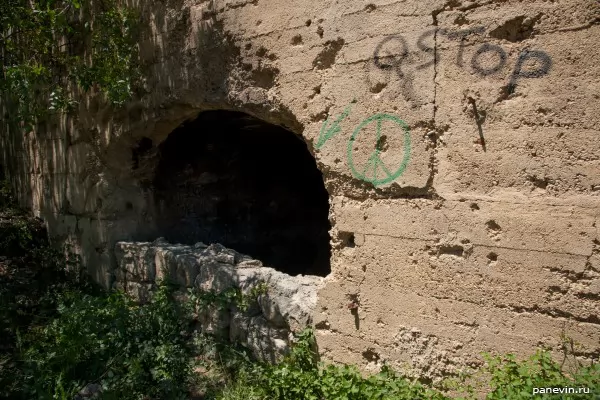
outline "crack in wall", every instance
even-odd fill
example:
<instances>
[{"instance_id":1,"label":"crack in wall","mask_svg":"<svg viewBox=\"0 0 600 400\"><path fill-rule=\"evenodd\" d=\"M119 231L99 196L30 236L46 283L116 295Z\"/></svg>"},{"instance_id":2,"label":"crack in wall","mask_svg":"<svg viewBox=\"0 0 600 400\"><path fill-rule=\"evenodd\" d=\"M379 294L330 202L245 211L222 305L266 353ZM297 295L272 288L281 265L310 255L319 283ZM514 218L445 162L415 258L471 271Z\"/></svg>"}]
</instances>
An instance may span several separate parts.
<instances>
[{"instance_id":1,"label":"crack in wall","mask_svg":"<svg viewBox=\"0 0 600 400\"><path fill-rule=\"evenodd\" d=\"M495 304L490 308L504 310L519 314L528 313L541 316L549 317L556 320L557 319L590 324L596 326L600 325L600 317L593 315L586 317L581 317L566 311L548 307L546 308L536 305L528 307L526 306L519 306L507 304ZM485 302L479 302L471 300L458 298L455 296L449 296L430 294L429 296L438 300L450 300L482 307L486 306Z\"/></svg>"},{"instance_id":2,"label":"crack in wall","mask_svg":"<svg viewBox=\"0 0 600 400\"><path fill-rule=\"evenodd\" d=\"M401 187L396 183L392 183L389 187L381 188L376 188L370 183L358 180L344 173L332 170L329 166L319 162L319 167L326 179L325 184L330 195L342 195L348 199L360 201L370 200L393 199L417 199L436 200L440 199L436 193L430 190L430 185L427 184L422 187L410 186L405 186Z\"/></svg>"},{"instance_id":3,"label":"crack in wall","mask_svg":"<svg viewBox=\"0 0 600 400\"><path fill-rule=\"evenodd\" d=\"M483 242L470 242L474 246L490 249L499 249L538 253L545 254L582 257L581 254L565 252L560 252L543 249L523 248L487 244ZM353 232L356 234L361 234L366 236L387 237L397 239L418 241L429 242L435 242L435 240L431 238L425 237L417 237L405 236L386 234L382 234L371 232L364 232L356 230Z\"/></svg>"},{"instance_id":4,"label":"crack in wall","mask_svg":"<svg viewBox=\"0 0 600 400\"><path fill-rule=\"evenodd\" d=\"M553 319L558 319L575 322L584 323L596 326L600 325L600 319L596 316L592 315L588 317L579 317L571 313L553 308L542 308L536 305L531 307L508 305L510 304L497 304L492 307L494 309L499 309L509 311L518 314L522 314L526 313L549 317ZM437 300L451 300L480 307L485 306L485 303L464 299L460 299L454 296L443 296L432 294L428 296Z\"/></svg>"},{"instance_id":5,"label":"crack in wall","mask_svg":"<svg viewBox=\"0 0 600 400\"><path fill-rule=\"evenodd\" d=\"M517 313L529 313L547 316L556 319L561 318L572 321L587 323L596 325L600 324L600 317L591 314L589 317L581 317L566 311L553 308L538 307L537 305L529 307L523 306L503 305L499 304L494 307L496 308L505 309Z\"/></svg>"},{"instance_id":6,"label":"crack in wall","mask_svg":"<svg viewBox=\"0 0 600 400\"><path fill-rule=\"evenodd\" d=\"M439 199L440 197L436 192L434 188L434 180L437 173L438 160L437 157L438 147L442 135L447 128L441 128L437 126L437 120L436 116L437 112L437 86L438 64L438 21L437 16L442 10L434 10L431 15L432 17L434 29L434 42L433 53L434 57L433 80L433 104L431 129L428 133L429 140L431 141L432 146L429 163L429 176L426 184L427 192L434 198Z\"/></svg>"}]
</instances>

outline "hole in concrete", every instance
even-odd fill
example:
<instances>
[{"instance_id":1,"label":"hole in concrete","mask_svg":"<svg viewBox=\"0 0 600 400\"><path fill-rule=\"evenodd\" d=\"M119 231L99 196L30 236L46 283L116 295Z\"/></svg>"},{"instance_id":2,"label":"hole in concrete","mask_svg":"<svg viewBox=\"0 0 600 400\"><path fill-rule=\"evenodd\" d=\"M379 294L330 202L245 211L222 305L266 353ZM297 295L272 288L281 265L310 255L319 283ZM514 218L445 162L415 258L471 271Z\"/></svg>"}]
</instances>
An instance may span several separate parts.
<instances>
[{"instance_id":1,"label":"hole in concrete","mask_svg":"<svg viewBox=\"0 0 600 400\"><path fill-rule=\"evenodd\" d=\"M378 82L373 85L370 88L371 93L375 93L375 94L379 93L385 89L387 85L387 83L383 82Z\"/></svg>"},{"instance_id":2,"label":"hole in concrete","mask_svg":"<svg viewBox=\"0 0 600 400\"><path fill-rule=\"evenodd\" d=\"M480 210L480 208L477 203L471 203L470 206L471 210L475 211L476 210Z\"/></svg>"},{"instance_id":3,"label":"hole in concrete","mask_svg":"<svg viewBox=\"0 0 600 400\"><path fill-rule=\"evenodd\" d=\"M264 47L261 46L257 51L256 54L256 56L261 57L263 57L267 55L268 54L268 50Z\"/></svg>"},{"instance_id":4,"label":"hole in concrete","mask_svg":"<svg viewBox=\"0 0 600 400\"><path fill-rule=\"evenodd\" d=\"M530 17L522 15L524 16L518 16L506 21L501 25L489 32L489 36L494 38L507 40L511 42L516 42L531 38L534 36L534 28L541 16L541 15Z\"/></svg>"},{"instance_id":5,"label":"hole in concrete","mask_svg":"<svg viewBox=\"0 0 600 400\"><path fill-rule=\"evenodd\" d=\"M320 25L317 29L317 33L321 39L322 37L323 39L324 34L324 30Z\"/></svg>"},{"instance_id":6,"label":"hole in concrete","mask_svg":"<svg viewBox=\"0 0 600 400\"><path fill-rule=\"evenodd\" d=\"M548 178L544 177L545 178L540 178L536 176L528 176L527 179L532 183L534 187L541 189L547 189L549 183L550 183Z\"/></svg>"},{"instance_id":7,"label":"hole in concrete","mask_svg":"<svg viewBox=\"0 0 600 400\"><path fill-rule=\"evenodd\" d=\"M459 245L441 245L438 250L438 254L439 256L444 255L449 255L457 257L463 257L464 255L464 247Z\"/></svg>"},{"instance_id":8,"label":"hole in concrete","mask_svg":"<svg viewBox=\"0 0 600 400\"><path fill-rule=\"evenodd\" d=\"M379 361L380 357L379 353L377 353L374 349L370 348L368 348L368 349L362 352L362 355L364 359L365 359L369 362L375 362Z\"/></svg>"},{"instance_id":9,"label":"hole in concrete","mask_svg":"<svg viewBox=\"0 0 600 400\"><path fill-rule=\"evenodd\" d=\"M320 330L328 330L330 326L330 324L326 321L322 321L315 324L315 329Z\"/></svg>"},{"instance_id":10,"label":"hole in concrete","mask_svg":"<svg viewBox=\"0 0 600 400\"><path fill-rule=\"evenodd\" d=\"M330 273L329 203L322 176L305 142L292 132L242 113L225 111L209 111L200 114L196 119L177 128L159 147L160 157L153 182L158 233L170 242L193 244L200 241L206 243L219 243L261 260L266 264L290 275L305 274L324 276Z\"/></svg>"},{"instance_id":11,"label":"hole in concrete","mask_svg":"<svg viewBox=\"0 0 600 400\"><path fill-rule=\"evenodd\" d=\"M381 135L377 141L376 146L376 148L377 150L385 152L388 148L387 137L386 135Z\"/></svg>"},{"instance_id":12,"label":"hole in concrete","mask_svg":"<svg viewBox=\"0 0 600 400\"><path fill-rule=\"evenodd\" d=\"M350 232L340 232L339 235L340 240L343 247L348 247L353 248L356 246L355 241L355 237L354 233Z\"/></svg>"},{"instance_id":13,"label":"hole in concrete","mask_svg":"<svg viewBox=\"0 0 600 400\"><path fill-rule=\"evenodd\" d=\"M279 69L268 66L262 65L258 67L253 67L252 65L248 72L251 72L250 77L255 86L265 89L269 89L275 85L276 80L279 73Z\"/></svg>"},{"instance_id":14,"label":"hole in concrete","mask_svg":"<svg viewBox=\"0 0 600 400\"><path fill-rule=\"evenodd\" d=\"M313 67L319 70L331 68L335 61L337 55L344 45L346 40L339 38L334 41L327 41L324 45L321 51L313 61Z\"/></svg>"},{"instance_id":15,"label":"hole in concrete","mask_svg":"<svg viewBox=\"0 0 600 400\"><path fill-rule=\"evenodd\" d=\"M291 40L291 44L294 45L299 45L303 43L303 40L301 35L297 34L298 35L293 36Z\"/></svg>"},{"instance_id":16,"label":"hole in concrete","mask_svg":"<svg viewBox=\"0 0 600 400\"><path fill-rule=\"evenodd\" d=\"M498 259L498 255L496 253L492 252L490 252L487 256L488 259L492 262L496 262Z\"/></svg>"},{"instance_id":17,"label":"hole in concrete","mask_svg":"<svg viewBox=\"0 0 600 400\"><path fill-rule=\"evenodd\" d=\"M501 230L501 227L493 220L488 220L486 223L488 230L497 232Z\"/></svg>"},{"instance_id":18,"label":"hole in concrete","mask_svg":"<svg viewBox=\"0 0 600 400\"><path fill-rule=\"evenodd\" d=\"M457 16L453 22L456 25L461 26L469 23L469 21L464 14L461 14Z\"/></svg>"},{"instance_id":19,"label":"hole in concrete","mask_svg":"<svg viewBox=\"0 0 600 400\"><path fill-rule=\"evenodd\" d=\"M312 99L318 95L322 93L321 92L322 85L319 85L313 88L313 93L307 97L310 99Z\"/></svg>"},{"instance_id":20,"label":"hole in concrete","mask_svg":"<svg viewBox=\"0 0 600 400\"><path fill-rule=\"evenodd\" d=\"M552 285L554 286L549 286L546 291L549 293L557 293L566 294L568 291L568 289L560 287L561 286Z\"/></svg>"}]
</instances>

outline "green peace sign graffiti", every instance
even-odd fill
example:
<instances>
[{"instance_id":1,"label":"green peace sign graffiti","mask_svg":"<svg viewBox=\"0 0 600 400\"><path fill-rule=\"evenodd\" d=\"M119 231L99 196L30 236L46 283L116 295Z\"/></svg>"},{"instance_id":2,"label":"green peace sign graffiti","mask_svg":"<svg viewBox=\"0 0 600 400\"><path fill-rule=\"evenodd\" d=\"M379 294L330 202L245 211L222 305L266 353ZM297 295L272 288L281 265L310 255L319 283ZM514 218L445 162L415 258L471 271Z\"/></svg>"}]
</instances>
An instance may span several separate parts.
<instances>
[{"instance_id":1,"label":"green peace sign graffiti","mask_svg":"<svg viewBox=\"0 0 600 400\"><path fill-rule=\"evenodd\" d=\"M409 129L405 122L394 116L386 114L376 114L366 119L356 128L348 142L347 153L348 163L354 177L371 183L375 186L383 185L391 182L398 178L405 170L410 159L411 145L411 141ZM404 132L404 155L400 166L395 169L388 168L380 157L381 149L382 131L382 122L389 121L401 127ZM372 123L376 123L376 134L375 149L368 158L368 160L362 171L358 171L353 159L354 143L356 139L365 128Z\"/></svg>"}]
</instances>

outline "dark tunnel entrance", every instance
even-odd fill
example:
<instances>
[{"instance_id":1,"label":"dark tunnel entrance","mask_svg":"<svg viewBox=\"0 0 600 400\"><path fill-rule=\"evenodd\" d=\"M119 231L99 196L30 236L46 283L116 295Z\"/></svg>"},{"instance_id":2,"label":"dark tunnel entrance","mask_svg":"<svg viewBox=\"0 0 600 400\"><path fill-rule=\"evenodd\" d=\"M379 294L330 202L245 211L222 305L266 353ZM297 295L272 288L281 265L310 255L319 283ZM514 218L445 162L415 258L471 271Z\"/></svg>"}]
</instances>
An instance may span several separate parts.
<instances>
[{"instance_id":1,"label":"dark tunnel entrance","mask_svg":"<svg viewBox=\"0 0 600 400\"><path fill-rule=\"evenodd\" d=\"M266 265L291 275L306 274L325 276L330 272L329 204L321 173L302 139L284 128L267 123L243 113L226 111L210 111L201 113L194 121L179 126L159 147L160 159L153 183L159 233L172 243L192 244L200 241L206 243L219 243L263 261Z\"/></svg>"}]
</instances>

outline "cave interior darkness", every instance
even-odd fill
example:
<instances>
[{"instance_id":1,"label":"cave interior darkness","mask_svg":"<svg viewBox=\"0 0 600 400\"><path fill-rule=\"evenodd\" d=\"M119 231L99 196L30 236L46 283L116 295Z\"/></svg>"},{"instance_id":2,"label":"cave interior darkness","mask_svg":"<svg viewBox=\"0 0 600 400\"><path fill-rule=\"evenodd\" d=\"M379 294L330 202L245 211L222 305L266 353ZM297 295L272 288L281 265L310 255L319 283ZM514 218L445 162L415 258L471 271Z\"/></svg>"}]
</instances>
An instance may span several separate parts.
<instances>
[{"instance_id":1,"label":"cave interior darkness","mask_svg":"<svg viewBox=\"0 0 600 400\"><path fill-rule=\"evenodd\" d=\"M321 173L302 138L282 127L268 123L244 113L228 111L207 111L199 114L197 118L176 128L158 148L159 158L152 184L156 223L160 236L173 243L193 244L198 242L219 243L260 260L266 265L291 275L299 274L325 276L330 272L329 202ZM138 151L152 145L146 138L138 147Z\"/></svg>"}]
</instances>

